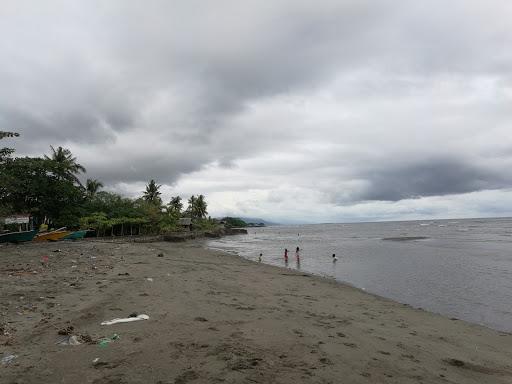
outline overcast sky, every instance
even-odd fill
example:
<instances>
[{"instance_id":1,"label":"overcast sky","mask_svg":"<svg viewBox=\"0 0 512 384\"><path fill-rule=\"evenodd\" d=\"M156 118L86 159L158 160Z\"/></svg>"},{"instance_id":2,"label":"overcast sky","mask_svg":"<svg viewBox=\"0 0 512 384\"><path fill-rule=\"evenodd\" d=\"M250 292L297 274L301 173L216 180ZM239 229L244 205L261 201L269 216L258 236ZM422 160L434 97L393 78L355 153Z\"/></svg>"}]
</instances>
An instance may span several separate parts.
<instances>
[{"instance_id":1,"label":"overcast sky","mask_svg":"<svg viewBox=\"0 0 512 384\"><path fill-rule=\"evenodd\" d=\"M49 152L49 145L69 147L87 169L87 177L101 179L108 189L130 196L141 195L145 182L154 177L162 185L164 201L175 195L206 194L211 216L234 215L259 217L278 222L331 222L453 217L512 216L512 2L508 0L434 0L428 1L389 0L155 1L72 1L2 0L0 4L0 129L20 132L21 138L2 140L17 149L18 154L42 155Z\"/></svg>"}]
</instances>

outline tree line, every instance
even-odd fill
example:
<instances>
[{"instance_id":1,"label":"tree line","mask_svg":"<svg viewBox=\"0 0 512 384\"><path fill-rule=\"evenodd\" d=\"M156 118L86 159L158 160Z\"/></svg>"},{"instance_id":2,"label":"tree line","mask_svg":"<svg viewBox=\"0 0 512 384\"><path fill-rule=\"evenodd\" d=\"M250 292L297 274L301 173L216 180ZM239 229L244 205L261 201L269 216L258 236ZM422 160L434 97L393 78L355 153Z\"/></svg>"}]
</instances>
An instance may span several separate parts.
<instances>
[{"instance_id":1,"label":"tree line","mask_svg":"<svg viewBox=\"0 0 512 384\"><path fill-rule=\"evenodd\" d=\"M51 227L92 228L103 234L154 233L180 230L179 219L183 217L190 217L198 228L208 228L215 223L211 218L207 218L207 204L204 194L194 195L188 199L186 209L181 196L173 196L166 205L162 200L161 186L154 179L148 182L141 196L133 199L103 190L103 182L89 177L83 185L79 177L86 173L86 168L78 162L69 149L50 146L50 154L39 157L16 157L12 148L0 148L0 216L22 213L31 215L36 225L44 223ZM14 133L0 131L0 138L19 136Z\"/></svg>"}]
</instances>

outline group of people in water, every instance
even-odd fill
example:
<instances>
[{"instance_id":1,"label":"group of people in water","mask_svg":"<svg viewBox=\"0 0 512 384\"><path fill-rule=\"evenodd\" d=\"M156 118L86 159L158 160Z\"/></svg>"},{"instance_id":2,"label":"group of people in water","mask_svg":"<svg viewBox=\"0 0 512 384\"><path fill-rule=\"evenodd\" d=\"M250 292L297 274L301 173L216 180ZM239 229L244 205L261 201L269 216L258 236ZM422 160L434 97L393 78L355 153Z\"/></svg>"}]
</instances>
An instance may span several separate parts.
<instances>
[{"instance_id":1,"label":"group of people in water","mask_svg":"<svg viewBox=\"0 0 512 384\"><path fill-rule=\"evenodd\" d=\"M295 256L298 263L300 260L300 249L301 248L297 247L295 252ZM285 262L288 262L288 249L285 249L284 252L284 258Z\"/></svg>"},{"instance_id":2,"label":"group of people in water","mask_svg":"<svg viewBox=\"0 0 512 384\"><path fill-rule=\"evenodd\" d=\"M300 263L300 249L297 245L295 253L296 262L299 263ZM289 253L288 249L285 248L284 253L284 260L286 264L288 263L289 259L288 253ZM332 262L336 262L338 259L334 253L332 255ZM263 254L261 252L259 255L259 261L261 262Z\"/></svg>"}]
</instances>

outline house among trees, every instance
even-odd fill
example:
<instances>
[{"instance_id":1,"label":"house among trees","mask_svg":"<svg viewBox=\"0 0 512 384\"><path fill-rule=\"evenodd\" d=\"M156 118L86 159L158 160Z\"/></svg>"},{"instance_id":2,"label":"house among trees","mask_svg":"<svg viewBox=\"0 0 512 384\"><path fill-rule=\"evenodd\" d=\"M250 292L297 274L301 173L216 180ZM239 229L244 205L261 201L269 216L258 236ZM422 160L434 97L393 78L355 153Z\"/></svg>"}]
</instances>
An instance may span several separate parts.
<instances>
[{"instance_id":1,"label":"house among trees","mask_svg":"<svg viewBox=\"0 0 512 384\"><path fill-rule=\"evenodd\" d=\"M180 218L178 222L178 224L181 228L189 230L189 231L192 230L192 219L190 218Z\"/></svg>"},{"instance_id":2,"label":"house among trees","mask_svg":"<svg viewBox=\"0 0 512 384\"><path fill-rule=\"evenodd\" d=\"M0 226L11 226L13 229L15 226L18 231L26 230L27 232L31 226L31 218L29 214L16 214L5 217L0 217Z\"/></svg>"}]
</instances>

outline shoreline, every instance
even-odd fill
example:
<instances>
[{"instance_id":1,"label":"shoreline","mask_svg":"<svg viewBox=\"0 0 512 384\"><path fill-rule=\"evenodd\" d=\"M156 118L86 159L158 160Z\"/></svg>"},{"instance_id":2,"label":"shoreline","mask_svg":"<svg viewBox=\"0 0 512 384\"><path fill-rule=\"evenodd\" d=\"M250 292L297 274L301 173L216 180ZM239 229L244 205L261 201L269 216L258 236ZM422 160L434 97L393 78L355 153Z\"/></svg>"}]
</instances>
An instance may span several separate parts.
<instances>
[{"instance_id":1,"label":"shoreline","mask_svg":"<svg viewBox=\"0 0 512 384\"><path fill-rule=\"evenodd\" d=\"M90 383L205 383L218 382L335 383L341 380L352 383L509 383L512 379L512 335L411 307L329 278L248 260L238 255L207 248L204 239L183 243L107 243L90 241L0 247L0 293L2 308L1 358L11 354L18 357L1 367L7 383L85 382ZM148 314L149 320L104 327L100 322L134 314ZM57 345L58 333L69 328L81 345ZM102 349L97 342L116 333L120 336ZM40 256L49 255L49 267L40 266Z\"/></svg>"},{"instance_id":2,"label":"shoreline","mask_svg":"<svg viewBox=\"0 0 512 384\"><path fill-rule=\"evenodd\" d=\"M358 287L346 281L338 280L333 276L317 274L313 272L304 271L273 264L253 260L244 257L235 251L231 252L220 248L210 247L205 244L205 248L212 251L224 253L227 255L241 258L243 260L256 264L262 264L298 274L303 274L311 277L323 279L334 282L343 287L354 289L360 292L374 297L381 300L387 301L416 310L440 316L453 321L458 321L466 323L466 324L481 327L496 332L512 336L512 331L493 328L485 324L473 322L455 317L445 314L413 305L369 291L363 288ZM201 239L200 241L208 241L205 239Z\"/></svg>"}]
</instances>

